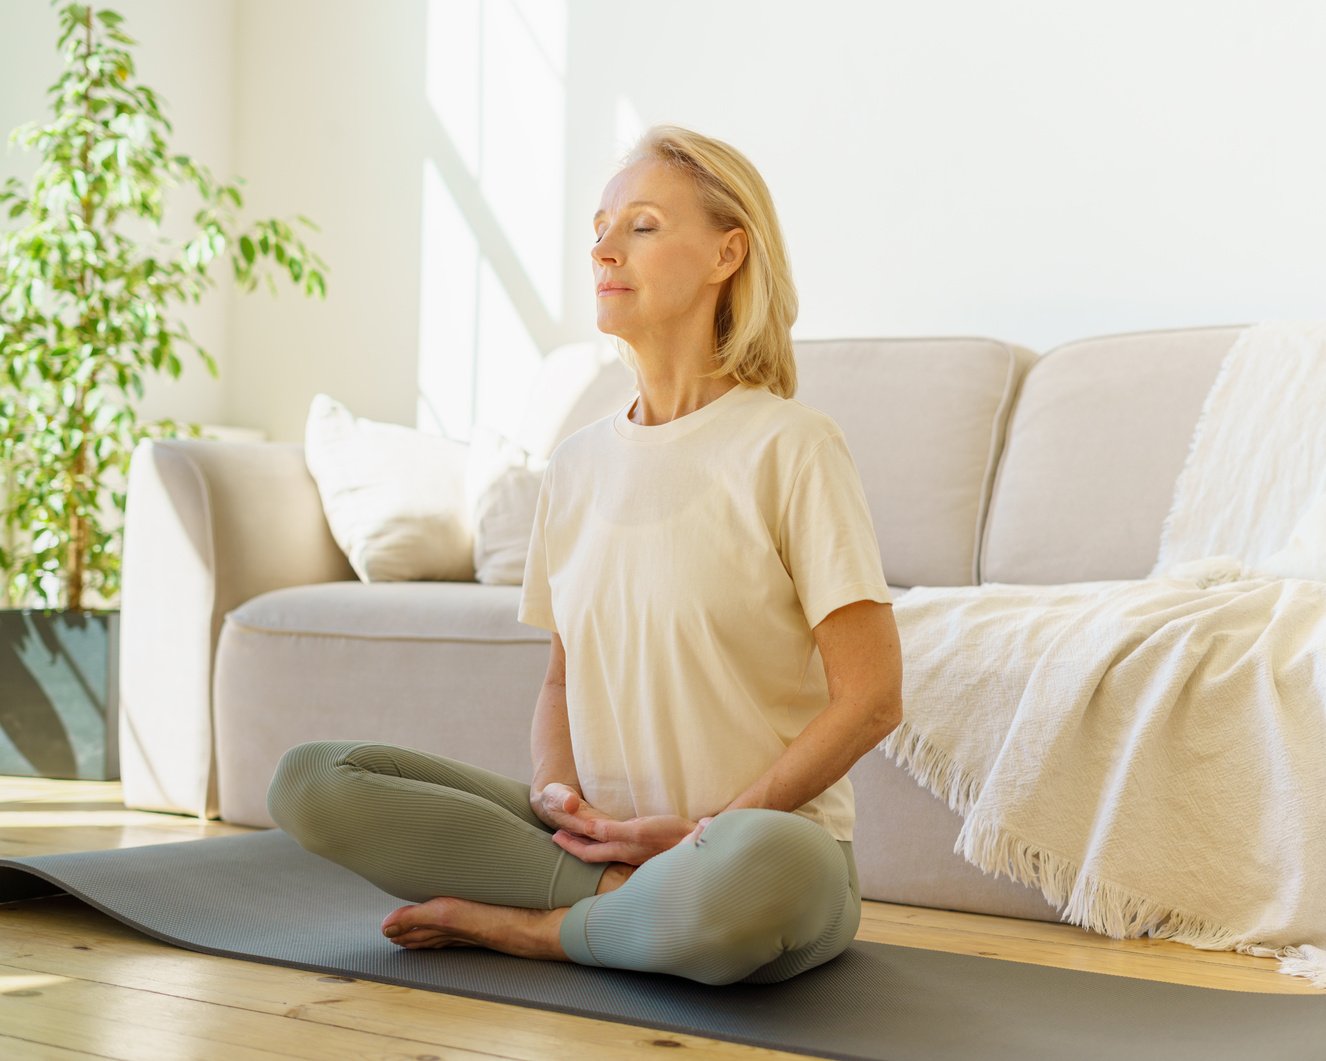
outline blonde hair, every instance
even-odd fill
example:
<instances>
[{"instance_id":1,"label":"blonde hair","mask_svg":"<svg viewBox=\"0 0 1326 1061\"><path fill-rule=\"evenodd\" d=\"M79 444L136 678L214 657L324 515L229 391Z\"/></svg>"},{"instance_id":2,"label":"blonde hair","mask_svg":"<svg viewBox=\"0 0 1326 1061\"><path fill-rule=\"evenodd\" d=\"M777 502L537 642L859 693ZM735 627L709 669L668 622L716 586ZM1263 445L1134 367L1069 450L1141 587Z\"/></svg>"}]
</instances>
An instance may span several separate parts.
<instances>
[{"instance_id":1,"label":"blonde hair","mask_svg":"<svg viewBox=\"0 0 1326 1061\"><path fill-rule=\"evenodd\" d=\"M691 176L704 215L719 232L739 227L746 233L748 248L744 261L727 281L716 310L714 332L717 367L705 377L716 378L730 375L746 383L761 385L786 399L795 396L797 375L790 329L797 317L799 305L783 235L768 187L752 163L730 144L675 125L656 125L647 130L622 160L621 167L652 158ZM616 344L620 358L634 372L638 371L635 351L619 337Z\"/></svg>"}]
</instances>

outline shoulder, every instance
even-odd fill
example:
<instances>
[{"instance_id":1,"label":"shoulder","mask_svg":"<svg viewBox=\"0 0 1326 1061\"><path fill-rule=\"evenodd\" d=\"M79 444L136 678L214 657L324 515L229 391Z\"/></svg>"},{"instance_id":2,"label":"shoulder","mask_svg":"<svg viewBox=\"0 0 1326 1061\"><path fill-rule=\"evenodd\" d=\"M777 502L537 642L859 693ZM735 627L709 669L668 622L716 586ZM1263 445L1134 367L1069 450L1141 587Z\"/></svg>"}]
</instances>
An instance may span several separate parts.
<instances>
[{"instance_id":1,"label":"shoulder","mask_svg":"<svg viewBox=\"0 0 1326 1061\"><path fill-rule=\"evenodd\" d=\"M797 464L830 438L840 439L844 437L840 425L826 412L795 398L784 398L760 387L762 394L753 402L756 433L764 437L780 461Z\"/></svg>"},{"instance_id":2,"label":"shoulder","mask_svg":"<svg viewBox=\"0 0 1326 1061\"><path fill-rule=\"evenodd\" d=\"M840 425L829 413L795 398L785 399L770 395L782 404L784 417L789 425L808 441L815 444L830 436L838 437L843 435Z\"/></svg>"},{"instance_id":3,"label":"shoulder","mask_svg":"<svg viewBox=\"0 0 1326 1061\"><path fill-rule=\"evenodd\" d=\"M555 446L548 458L547 469L563 468L573 474L576 467L593 462L602 452L612 433L613 412L574 431Z\"/></svg>"}]
</instances>

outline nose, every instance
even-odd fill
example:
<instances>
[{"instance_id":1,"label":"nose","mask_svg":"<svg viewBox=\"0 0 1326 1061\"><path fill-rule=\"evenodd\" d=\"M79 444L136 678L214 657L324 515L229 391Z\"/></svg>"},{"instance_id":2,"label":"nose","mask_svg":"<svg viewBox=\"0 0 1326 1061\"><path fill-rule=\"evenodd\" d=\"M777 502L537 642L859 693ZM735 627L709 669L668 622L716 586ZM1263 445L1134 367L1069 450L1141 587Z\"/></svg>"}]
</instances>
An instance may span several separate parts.
<instances>
[{"instance_id":1,"label":"nose","mask_svg":"<svg viewBox=\"0 0 1326 1061\"><path fill-rule=\"evenodd\" d=\"M616 238L611 229L607 229L601 239L591 245L590 252L592 262L598 264L610 263L620 265L620 253L616 247L615 242Z\"/></svg>"}]
</instances>

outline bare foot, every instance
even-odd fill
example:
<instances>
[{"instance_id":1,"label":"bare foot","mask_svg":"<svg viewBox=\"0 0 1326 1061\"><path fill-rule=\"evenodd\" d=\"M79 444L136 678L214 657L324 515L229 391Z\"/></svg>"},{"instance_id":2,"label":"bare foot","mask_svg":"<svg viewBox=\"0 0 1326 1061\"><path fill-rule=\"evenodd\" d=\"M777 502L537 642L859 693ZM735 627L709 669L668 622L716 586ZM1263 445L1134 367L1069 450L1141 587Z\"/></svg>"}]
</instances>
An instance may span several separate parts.
<instances>
[{"instance_id":1,"label":"bare foot","mask_svg":"<svg viewBox=\"0 0 1326 1061\"><path fill-rule=\"evenodd\" d=\"M383 920L382 931L395 944L410 949L458 946L480 946L521 957L568 960L560 944L559 930L567 909L541 910L499 906L448 897L438 897L423 903L400 907Z\"/></svg>"}]
</instances>

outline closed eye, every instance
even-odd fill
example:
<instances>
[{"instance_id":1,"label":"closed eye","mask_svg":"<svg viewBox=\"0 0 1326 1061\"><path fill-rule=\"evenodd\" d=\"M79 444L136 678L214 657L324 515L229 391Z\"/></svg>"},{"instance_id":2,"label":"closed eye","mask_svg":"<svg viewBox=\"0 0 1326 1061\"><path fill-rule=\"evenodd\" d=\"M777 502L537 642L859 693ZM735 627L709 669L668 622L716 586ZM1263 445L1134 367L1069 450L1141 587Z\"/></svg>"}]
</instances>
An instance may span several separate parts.
<instances>
[{"instance_id":1,"label":"closed eye","mask_svg":"<svg viewBox=\"0 0 1326 1061\"><path fill-rule=\"evenodd\" d=\"M643 227L632 230L639 233L643 233L655 231L655 228ZM602 237L601 234L595 238L594 242L596 243L600 241Z\"/></svg>"}]
</instances>

